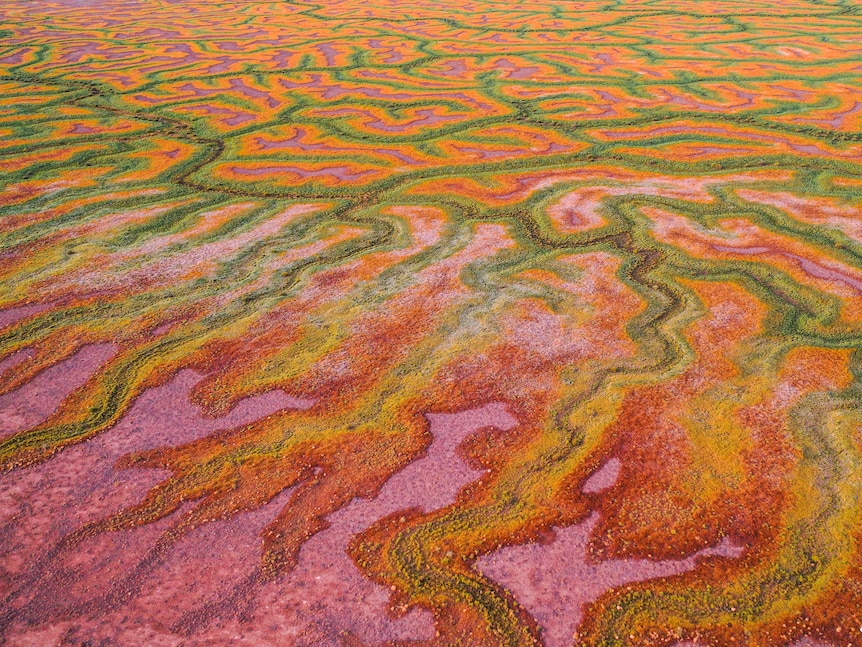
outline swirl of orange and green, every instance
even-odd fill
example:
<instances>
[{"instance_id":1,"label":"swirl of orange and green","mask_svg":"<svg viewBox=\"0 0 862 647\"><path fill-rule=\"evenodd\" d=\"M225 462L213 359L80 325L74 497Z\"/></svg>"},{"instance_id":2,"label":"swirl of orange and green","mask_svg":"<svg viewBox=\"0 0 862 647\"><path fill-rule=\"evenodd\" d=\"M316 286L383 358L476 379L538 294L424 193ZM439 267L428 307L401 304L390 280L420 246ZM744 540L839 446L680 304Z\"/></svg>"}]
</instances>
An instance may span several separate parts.
<instances>
[{"instance_id":1,"label":"swirl of orange and green","mask_svg":"<svg viewBox=\"0 0 862 647\"><path fill-rule=\"evenodd\" d=\"M0 358L18 362L0 373L0 393L9 394L89 345L108 344L114 353L44 421L0 437L0 465L8 477L112 431L142 394L190 367L204 374L191 396L209 417L225 414L243 398L279 389L315 403L181 444L128 453L118 467L169 471L140 502L74 530L38 564L41 569L94 535L170 520L159 555L197 527L259 508L292 487L289 501L266 529L258 579L275 580L295 568L303 545L356 497L373 498L393 475L424 457L433 439L425 415L503 403L519 424L509 431L483 428L460 445L461 459L481 473L444 507L405 510L376 521L353 539L349 552L364 574L391 589L394 613L418 607L433 611L438 644L540 644L549 633L520 594L481 572L477 560L512 546L553 541L553 533L599 515L590 543L591 560L682 560L729 540L741 555L702 557L685 573L610 587L589 606L572 642L585 645L790 644L802 636L862 645L859 466L862 462L862 103L858 102L860 12L850 3L773 3L587 2L566 6L374 2L210 3L188 14L179 3L150 2L146 28L138 6L118 4L95 17L70 3L41 1L1 7L0 118ZM616 483L598 494L583 491L589 475L613 457L623 465ZM26 577L6 601L27 607Z\"/></svg>"}]
</instances>

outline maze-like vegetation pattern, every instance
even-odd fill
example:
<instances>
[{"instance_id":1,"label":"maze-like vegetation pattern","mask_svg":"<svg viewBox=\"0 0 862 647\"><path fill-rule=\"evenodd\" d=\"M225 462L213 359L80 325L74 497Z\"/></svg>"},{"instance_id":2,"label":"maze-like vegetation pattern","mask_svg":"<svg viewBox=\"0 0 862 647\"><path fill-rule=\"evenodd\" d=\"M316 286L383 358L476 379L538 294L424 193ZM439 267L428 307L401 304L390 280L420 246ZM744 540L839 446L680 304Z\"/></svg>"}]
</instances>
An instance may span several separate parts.
<instances>
[{"instance_id":1,"label":"maze-like vegetation pattern","mask_svg":"<svg viewBox=\"0 0 862 647\"><path fill-rule=\"evenodd\" d=\"M0 6L0 386L4 414L0 431L0 640L12 645L588 645L862 645L862 6L854 0L401 1L4 0Z\"/></svg>"}]
</instances>

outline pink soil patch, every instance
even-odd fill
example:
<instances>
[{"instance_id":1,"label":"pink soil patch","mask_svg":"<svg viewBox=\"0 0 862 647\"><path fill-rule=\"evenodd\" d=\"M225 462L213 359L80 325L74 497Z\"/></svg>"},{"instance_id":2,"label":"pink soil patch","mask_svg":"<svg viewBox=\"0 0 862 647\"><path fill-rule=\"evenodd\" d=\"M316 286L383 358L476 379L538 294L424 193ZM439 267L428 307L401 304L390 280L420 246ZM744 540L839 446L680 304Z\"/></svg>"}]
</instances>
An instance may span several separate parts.
<instances>
[{"instance_id":1,"label":"pink soil patch","mask_svg":"<svg viewBox=\"0 0 862 647\"><path fill-rule=\"evenodd\" d=\"M336 151L345 150L342 148L333 148L324 144L303 143L307 135L307 130L298 127L292 138L281 140L267 140L262 137L257 137L255 140L260 149L265 151L283 149L287 148L300 150L304 152L308 152L321 150Z\"/></svg>"},{"instance_id":2,"label":"pink soil patch","mask_svg":"<svg viewBox=\"0 0 862 647\"><path fill-rule=\"evenodd\" d=\"M207 74L217 74L226 72L236 65L240 65L245 63L244 59L239 59L228 56L224 56L216 58L221 62L211 66L203 71Z\"/></svg>"},{"instance_id":3,"label":"pink soil patch","mask_svg":"<svg viewBox=\"0 0 862 647\"><path fill-rule=\"evenodd\" d=\"M311 74L308 78L312 79L307 83L298 83L294 81L286 79L278 79L278 82L287 89L302 88L310 87L313 88L318 88L324 85L323 75L319 74Z\"/></svg>"},{"instance_id":4,"label":"pink soil patch","mask_svg":"<svg viewBox=\"0 0 862 647\"><path fill-rule=\"evenodd\" d=\"M504 157L521 155L526 152L522 150L488 150L470 147L457 146L457 149L464 153L476 155L483 159L492 159Z\"/></svg>"},{"instance_id":5,"label":"pink soil patch","mask_svg":"<svg viewBox=\"0 0 862 647\"><path fill-rule=\"evenodd\" d=\"M7 65L16 65L21 63L24 61L25 57L31 50L30 47L10 55L0 58L0 64Z\"/></svg>"},{"instance_id":6,"label":"pink soil patch","mask_svg":"<svg viewBox=\"0 0 862 647\"><path fill-rule=\"evenodd\" d=\"M231 126L235 126L255 120L255 115L239 111L206 104L199 104L201 105L190 106L185 109L210 115L221 115L225 116L224 123Z\"/></svg>"},{"instance_id":7,"label":"pink soil patch","mask_svg":"<svg viewBox=\"0 0 862 647\"><path fill-rule=\"evenodd\" d=\"M592 562L589 552L590 537L599 520L598 512L576 525L556 530L556 539L548 545L533 544L507 547L478 559L475 566L485 575L507 588L524 608L528 610L542 627L546 647L562 647L570 645L582 620L587 606L612 589L625 584L681 574L696 568L699 559L712 556L731 558L738 557L742 550L726 540L717 546L702 550L682 560L657 561L630 559ZM611 459L587 480L583 491L594 493L612 486L618 476L620 465L618 459Z\"/></svg>"},{"instance_id":8,"label":"pink soil patch","mask_svg":"<svg viewBox=\"0 0 862 647\"><path fill-rule=\"evenodd\" d=\"M323 92L322 97L325 99L337 99L346 95L356 95L373 98L392 100L408 100L415 97L408 93L385 92L378 88L362 87L347 87L335 85Z\"/></svg>"},{"instance_id":9,"label":"pink soil patch","mask_svg":"<svg viewBox=\"0 0 862 647\"><path fill-rule=\"evenodd\" d=\"M29 317L45 311L51 307L51 304L41 303L8 308L0 311L0 330L13 325Z\"/></svg>"},{"instance_id":10,"label":"pink soil patch","mask_svg":"<svg viewBox=\"0 0 862 647\"><path fill-rule=\"evenodd\" d=\"M607 221L600 212L604 201L608 196L633 195L641 194L645 195L667 197L704 203L714 202L709 192L710 187L726 181L746 182L754 180L755 176L741 175L724 178L687 179L684 181L663 177L629 183L619 186L590 186L577 189L565 195L549 207L548 213L555 225L562 231L568 233L583 232L605 225ZM543 188L540 183L536 188Z\"/></svg>"},{"instance_id":11,"label":"pink soil patch","mask_svg":"<svg viewBox=\"0 0 862 647\"><path fill-rule=\"evenodd\" d=\"M98 43L89 43L89 44L73 48L60 59L64 62L71 63L78 63L85 55L98 55L105 59L112 60L122 58L128 55L122 51L113 51L111 48L105 49L103 45Z\"/></svg>"},{"instance_id":12,"label":"pink soil patch","mask_svg":"<svg viewBox=\"0 0 862 647\"><path fill-rule=\"evenodd\" d=\"M810 154L823 155L834 155L835 153L825 148L812 144L800 144L790 141L784 137L750 132L735 131L723 128L710 126L694 126L686 124L682 125L665 126L646 130L603 131L601 135L608 139L613 140L640 138L648 138L671 134L692 134L715 135L723 137L732 137L755 141L771 142L786 145L796 151ZM727 148L718 148L718 152L726 152Z\"/></svg>"},{"instance_id":13,"label":"pink soil patch","mask_svg":"<svg viewBox=\"0 0 862 647\"><path fill-rule=\"evenodd\" d=\"M736 191L739 196L747 200L769 205L788 211L794 218L805 222L838 229L858 242L862 242L862 220L860 220L858 208L854 206L836 204L829 200L806 197L801 197L788 193L770 193L759 191L740 189Z\"/></svg>"},{"instance_id":14,"label":"pink soil patch","mask_svg":"<svg viewBox=\"0 0 862 647\"><path fill-rule=\"evenodd\" d=\"M463 77L467 69L465 62L460 60L445 62L445 71L439 73L448 76L459 76Z\"/></svg>"},{"instance_id":15,"label":"pink soil patch","mask_svg":"<svg viewBox=\"0 0 862 647\"><path fill-rule=\"evenodd\" d=\"M830 643L808 637L804 637L791 643L788 643L786 647L835 647ZM674 643L671 647L706 647L706 643L700 643L687 641Z\"/></svg>"},{"instance_id":16,"label":"pink soil patch","mask_svg":"<svg viewBox=\"0 0 862 647\"><path fill-rule=\"evenodd\" d=\"M322 151L328 153L358 153L357 149L344 147L333 146L323 143L307 143L303 141L307 136L305 129L297 128L294 136L285 140L267 140L261 137L255 139L257 145L263 150L282 149L287 148L300 150L304 152ZM394 149L375 148L374 152L379 155L390 155L405 163L413 165L422 165L423 162Z\"/></svg>"},{"instance_id":17,"label":"pink soil patch","mask_svg":"<svg viewBox=\"0 0 862 647\"><path fill-rule=\"evenodd\" d=\"M26 384L14 391L0 396L0 439L33 427L47 419L67 396L81 386L107 362L118 351L115 346L107 344L96 344L83 348L70 358L43 371ZM24 350L11 357L24 355Z\"/></svg>"},{"instance_id":18,"label":"pink soil patch","mask_svg":"<svg viewBox=\"0 0 862 647\"><path fill-rule=\"evenodd\" d=\"M95 270L91 267L84 267L74 272L69 272L63 280L54 282L53 289L58 292L99 289L104 290L129 289L129 285L135 285L138 289L174 279L179 279L211 270L215 265L215 259L225 260L248 245L277 235L284 226L298 217L316 209L316 205L294 205L243 233L235 233L232 237L205 243L173 254L158 256L155 252L183 243L199 234L216 228L225 216L241 213L255 206L253 203L242 203L203 214L198 225L182 234L171 234L155 238L135 250L118 252L108 257L107 262ZM279 260L286 263L297 254L315 254L324 243L315 243L283 255ZM108 271L105 266L109 265L116 266L141 257L137 269L120 274Z\"/></svg>"},{"instance_id":19,"label":"pink soil patch","mask_svg":"<svg viewBox=\"0 0 862 647\"><path fill-rule=\"evenodd\" d=\"M614 485L619 476L622 464L618 458L614 457L606 462L603 466L589 477L582 487L582 492L588 494L594 494L609 488Z\"/></svg>"},{"instance_id":20,"label":"pink soil patch","mask_svg":"<svg viewBox=\"0 0 862 647\"><path fill-rule=\"evenodd\" d=\"M27 359L29 359L35 355L35 351L29 347L18 351L0 360L0 376L7 372L12 370ZM2 428L2 421L0 421L0 428Z\"/></svg>"},{"instance_id":21,"label":"pink soil patch","mask_svg":"<svg viewBox=\"0 0 862 647\"><path fill-rule=\"evenodd\" d=\"M279 52L270 59L275 65L275 69L283 69L291 67L291 61L296 55L292 52Z\"/></svg>"},{"instance_id":22,"label":"pink soil patch","mask_svg":"<svg viewBox=\"0 0 862 647\"><path fill-rule=\"evenodd\" d=\"M84 125L85 124L76 124L69 134L91 134L99 132L99 129Z\"/></svg>"},{"instance_id":23,"label":"pink soil patch","mask_svg":"<svg viewBox=\"0 0 862 647\"><path fill-rule=\"evenodd\" d=\"M337 48L328 43L318 44L317 49L324 54L326 62L326 66L337 66L337 59L339 52Z\"/></svg>"},{"instance_id":24,"label":"pink soil patch","mask_svg":"<svg viewBox=\"0 0 862 647\"><path fill-rule=\"evenodd\" d=\"M797 263L801 269L811 276L817 278L840 283L852 288L858 292L862 293L862 278L858 278L841 271L824 267L820 264L798 255L766 247L734 247L713 244L712 246L716 251L746 255L757 255L767 253L773 253L791 259Z\"/></svg>"},{"instance_id":25,"label":"pink soil patch","mask_svg":"<svg viewBox=\"0 0 862 647\"><path fill-rule=\"evenodd\" d=\"M165 334L171 330L177 323L176 321L169 321L155 327L150 333L151 337L155 338Z\"/></svg>"},{"instance_id":26,"label":"pink soil patch","mask_svg":"<svg viewBox=\"0 0 862 647\"><path fill-rule=\"evenodd\" d=\"M293 490L284 491L260 509L204 525L178 537L167 534L184 515L191 502L167 518L134 530L99 534L63 547L62 542L73 531L139 502L149 489L167 475L162 470L115 470L116 459L130 452L184 443L220 429L241 425L285 407L307 408L314 403L274 392L244 400L224 419L205 419L187 398L200 376L183 370L167 385L146 391L117 426L85 443L71 447L44 464L11 472L0 498L0 564L0 593L11 594L6 614L9 645L55 644L61 641L159 645L257 645L336 646L349 632L369 644L393 640L430 639L435 635L432 615L418 608L397 619L389 612L389 590L365 578L346 554L350 539L380 518L406 508L436 509L453 503L459 490L483 473L468 467L457 455L457 446L470 434L485 427L512 428L517 422L500 403L455 414L427 414L433 439L426 455L393 477L374 500L357 500L328 518L332 526L311 538L302 548L296 569L275 581L261 581L258 570L262 530L288 502Z\"/></svg>"},{"instance_id":27,"label":"pink soil patch","mask_svg":"<svg viewBox=\"0 0 862 647\"><path fill-rule=\"evenodd\" d=\"M122 509L137 504L149 490L167 475L161 470L117 470L114 466L119 458L131 452L181 444L226 429L249 423L286 408L308 409L314 401L292 398L278 390L243 400L227 415L219 419L205 418L189 401L189 392L203 377L191 371L181 371L170 383L143 393L128 413L116 426L86 442L68 448L45 463L13 471L4 476L4 489L0 495L0 565L0 591L14 590L38 573L38 566L45 555L56 548L65 536L87 524L110 516ZM140 533L107 533L133 552L139 535L151 543L152 537L143 528ZM68 558L86 553L101 554L95 548L102 539L94 538L69 550ZM105 589L108 581L85 571L79 578L86 577L92 586L92 594ZM48 577L31 595L52 597L53 580ZM55 368L69 370L79 382L84 370L78 365L67 366L74 358ZM83 594L76 597L63 594L64 604L71 606L85 601ZM77 579L66 576L63 586L70 587ZM88 355L89 363L81 362L91 373L93 359ZM30 384L5 397L17 397ZM57 565L53 561L42 565L49 571Z\"/></svg>"},{"instance_id":28,"label":"pink soil patch","mask_svg":"<svg viewBox=\"0 0 862 647\"><path fill-rule=\"evenodd\" d=\"M695 157L702 155L727 155L740 156L752 154L756 154L760 152L758 148L744 147L737 147L701 146L697 146L691 148L689 153L684 156L688 158Z\"/></svg>"},{"instance_id":29,"label":"pink soil patch","mask_svg":"<svg viewBox=\"0 0 862 647\"><path fill-rule=\"evenodd\" d=\"M376 119L366 124L368 126L386 132L404 132L410 128L418 126L433 125L459 120L461 117L450 115L437 115L434 109L420 109L415 112L420 117L404 124L396 125L391 125Z\"/></svg>"},{"instance_id":30,"label":"pink soil patch","mask_svg":"<svg viewBox=\"0 0 862 647\"><path fill-rule=\"evenodd\" d=\"M266 92L252 87L247 84L241 79L231 79L230 84L232 89L253 99L264 99L270 108L275 108L281 105L281 102Z\"/></svg>"},{"instance_id":31,"label":"pink soil patch","mask_svg":"<svg viewBox=\"0 0 862 647\"><path fill-rule=\"evenodd\" d=\"M457 456L457 447L466 437L482 428L493 427L508 430L518 423L501 404L492 404L455 414L427 414L433 439L425 458L415 461L389 480L375 499L369 500L358 499L343 509L328 516L330 527L314 536L302 547L297 567L281 580L264 585L256 595L252 610L245 623L238 620L195 637L194 645L243 633L247 638L240 645L289 644L298 646L331 647L339 646L346 631L369 645L393 640L430 639L435 635L431 612L415 609L397 619L389 613L390 590L365 578L346 553L350 539L383 517L412 507L429 511L452 504L461 488L483 473L470 468Z\"/></svg>"},{"instance_id":32,"label":"pink soil patch","mask_svg":"<svg viewBox=\"0 0 862 647\"><path fill-rule=\"evenodd\" d=\"M432 125L461 120L463 116L437 114L436 109L432 108L415 110L416 118L401 124L392 124L382 121L369 111L349 108L332 109L318 112L324 116L329 118L348 117L356 115L364 115L369 118L362 122L364 126L388 133L401 133L415 127ZM459 95L445 95L454 97Z\"/></svg>"},{"instance_id":33,"label":"pink soil patch","mask_svg":"<svg viewBox=\"0 0 862 647\"><path fill-rule=\"evenodd\" d=\"M371 503L393 511L410 507L419 507L427 512L454 503L457 492L465 485L475 480L483 472L470 467L457 455L457 447L466 438L480 429L493 428L508 431L518 424L502 403L492 403L479 408L451 414L433 413L426 414L434 439L425 458L415 462L389 480L380 495ZM390 512L382 512L378 518Z\"/></svg>"},{"instance_id":34,"label":"pink soil patch","mask_svg":"<svg viewBox=\"0 0 862 647\"><path fill-rule=\"evenodd\" d=\"M333 177L339 180L348 181L359 179L376 171L371 170L357 171L345 166L328 167L321 169L311 170L293 166L274 166L264 166L252 168L231 167L231 172L236 175L245 176L257 176L287 174L296 175L302 178L317 177Z\"/></svg>"},{"instance_id":35,"label":"pink soil patch","mask_svg":"<svg viewBox=\"0 0 862 647\"><path fill-rule=\"evenodd\" d=\"M517 64L512 62L507 59L502 59L498 61L497 66L499 69L503 69L507 71L507 77L513 79L529 79L540 71L540 68L534 66L522 67Z\"/></svg>"},{"instance_id":36,"label":"pink soil patch","mask_svg":"<svg viewBox=\"0 0 862 647\"><path fill-rule=\"evenodd\" d=\"M830 119L810 119L811 122L819 124L826 124L835 129L841 129L846 127L845 123L848 119L850 117L862 111L862 103L856 101L852 107L840 112L835 113L836 116Z\"/></svg>"}]
</instances>

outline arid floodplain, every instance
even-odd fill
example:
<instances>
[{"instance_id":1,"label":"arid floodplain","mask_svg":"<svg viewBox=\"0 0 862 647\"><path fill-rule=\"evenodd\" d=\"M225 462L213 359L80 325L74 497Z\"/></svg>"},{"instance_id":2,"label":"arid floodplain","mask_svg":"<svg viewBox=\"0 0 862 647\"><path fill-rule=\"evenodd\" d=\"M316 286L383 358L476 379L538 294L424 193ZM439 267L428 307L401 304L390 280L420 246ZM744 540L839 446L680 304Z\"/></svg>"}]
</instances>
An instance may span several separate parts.
<instances>
[{"instance_id":1,"label":"arid floodplain","mask_svg":"<svg viewBox=\"0 0 862 647\"><path fill-rule=\"evenodd\" d=\"M0 5L0 645L14 647L862 647L862 3L856 0L595 0L543 2L487 0L4 0Z\"/></svg>"}]
</instances>

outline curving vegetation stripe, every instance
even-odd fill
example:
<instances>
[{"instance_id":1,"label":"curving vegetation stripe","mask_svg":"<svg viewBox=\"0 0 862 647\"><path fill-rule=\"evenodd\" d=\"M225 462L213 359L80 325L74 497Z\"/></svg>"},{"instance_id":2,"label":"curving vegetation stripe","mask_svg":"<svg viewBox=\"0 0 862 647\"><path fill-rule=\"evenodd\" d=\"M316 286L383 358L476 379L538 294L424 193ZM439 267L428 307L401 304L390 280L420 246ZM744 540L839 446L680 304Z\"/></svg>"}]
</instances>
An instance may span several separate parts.
<instances>
[{"instance_id":1,"label":"curving vegetation stripe","mask_svg":"<svg viewBox=\"0 0 862 647\"><path fill-rule=\"evenodd\" d=\"M113 349L49 415L0 436L0 480L11 490L74 450L109 440L137 404L190 368L206 375L190 390L207 417L225 416L245 399L279 390L310 404L196 436L122 453L116 473L160 474L133 503L56 523L65 528L30 560L5 558L1 630L7 641L61 622L95 623L92 636L120 638L127 627L97 625L112 613L141 614L143 591L187 538L210 526L276 507L258 533L263 547L239 585L179 615L164 631L191 644L219 644L219 621L253 616L258 592L302 570L303 549L361 499L371 499L432 454L429 416L503 404L518 425L484 424L451 456L477 473L449 504L414 506L368 519L344 547L365 578L388 588L390 621L431 613L434 633L413 638L435 645L791 645L800 640L862 646L862 352L862 7L851 0L502 3L498 2L115 2L95 8L84 0L9 0L0 7L0 350L3 401L93 347ZM687 563L667 576L631 579L555 615L488 566L519 550L538 550L590 522L589 563ZM108 536L138 537L147 527L158 533L150 550L90 591L74 587L88 575L69 561ZM326 623L312 613L298 640L352 644L389 634ZM594 493L585 484L609 460L621 465L613 483ZM26 503L8 502L10 537Z\"/></svg>"}]
</instances>

